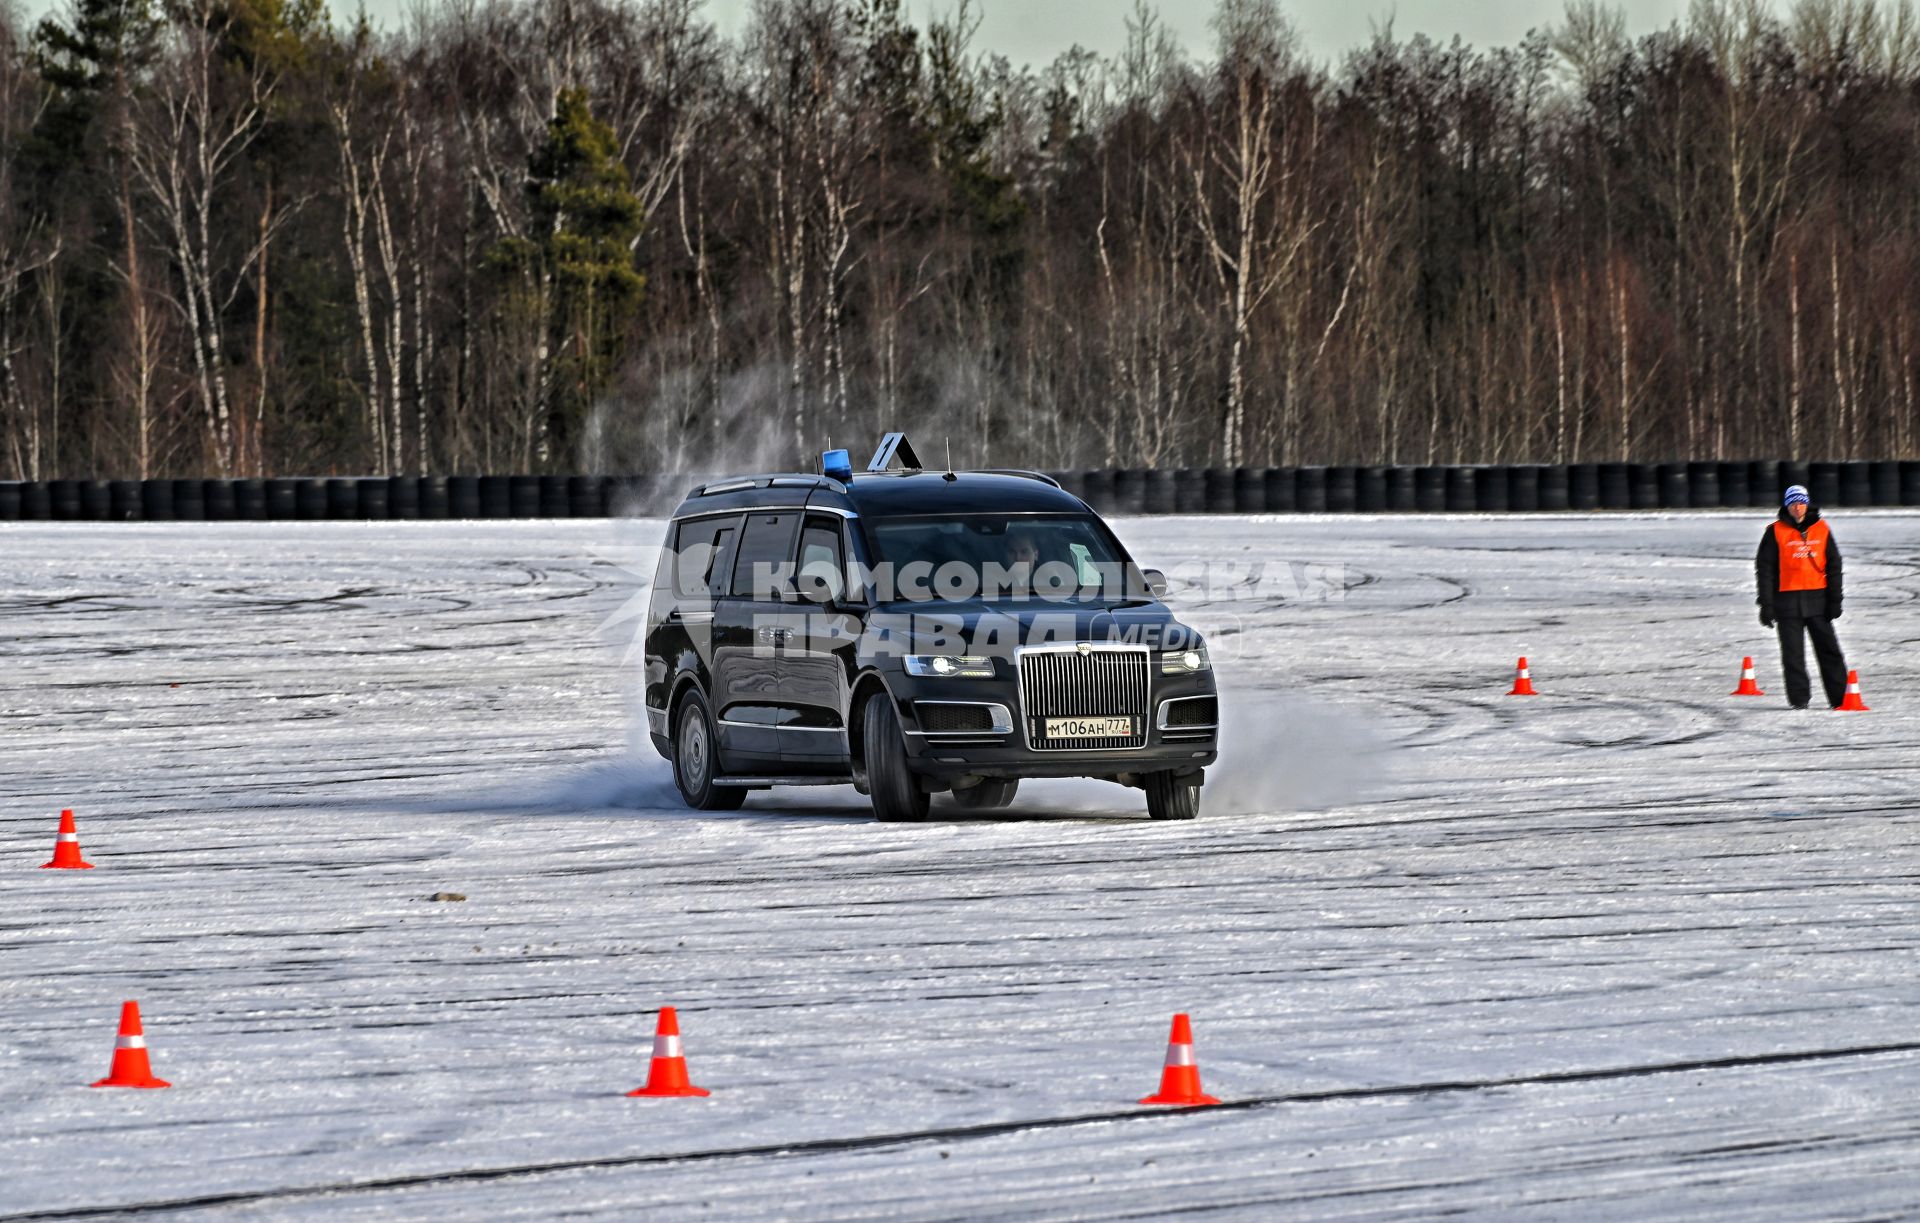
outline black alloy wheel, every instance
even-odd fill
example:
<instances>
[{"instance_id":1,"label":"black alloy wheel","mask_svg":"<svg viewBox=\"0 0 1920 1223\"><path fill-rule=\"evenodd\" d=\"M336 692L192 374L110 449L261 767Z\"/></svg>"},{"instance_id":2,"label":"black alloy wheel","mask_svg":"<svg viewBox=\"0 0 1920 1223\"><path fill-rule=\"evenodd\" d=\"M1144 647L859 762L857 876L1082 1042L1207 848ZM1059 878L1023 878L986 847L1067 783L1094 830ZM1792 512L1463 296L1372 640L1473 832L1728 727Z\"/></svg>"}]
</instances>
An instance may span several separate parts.
<instances>
[{"instance_id":1,"label":"black alloy wheel","mask_svg":"<svg viewBox=\"0 0 1920 1223\"><path fill-rule=\"evenodd\" d=\"M908 767L903 734L890 698L883 694L868 700L862 713L866 771L875 816L882 822L921 822L928 817L929 797Z\"/></svg>"},{"instance_id":2,"label":"black alloy wheel","mask_svg":"<svg viewBox=\"0 0 1920 1223\"><path fill-rule=\"evenodd\" d=\"M1145 787L1149 814L1153 820L1192 820L1199 814L1201 786L1192 780L1180 778L1170 772L1163 771L1147 774Z\"/></svg>"},{"instance_id":3,"label":"black alloy wheel","mask_svg":"<svg viewBox=\"0 0 1920 1223\"><path fill-rule=\"evenodd\" d=\"M1019 785L1018 779L987 779L967 788L952 791L951 796L956 805L964 809L975 810L1001 809L1010 806L1016 796Z\"/></svg>"},{"instance_id":4,"label":"black alloy wheel","mask_svg":"<svg viewBox=\"0 0 1920 1223\"><path fill-rule=\"evenodd\" d=\"M737 810L747 795L746 788L714 785L719 762L713 719L703 696L695 690L687 694L680 707L672 757L674 780L687 805L695 810L718 811Z\"/></svg>"}]
</instances>

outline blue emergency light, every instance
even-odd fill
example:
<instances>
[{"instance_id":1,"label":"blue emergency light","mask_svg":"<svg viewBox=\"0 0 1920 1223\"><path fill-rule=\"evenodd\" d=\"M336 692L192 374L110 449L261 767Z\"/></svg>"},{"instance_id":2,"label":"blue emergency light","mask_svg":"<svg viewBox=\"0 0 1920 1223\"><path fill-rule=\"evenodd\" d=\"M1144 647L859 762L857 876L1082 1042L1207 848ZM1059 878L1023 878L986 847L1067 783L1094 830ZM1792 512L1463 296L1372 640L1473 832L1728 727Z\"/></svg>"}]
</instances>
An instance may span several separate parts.
<instances>
[{"instance_id":1,"label":"blue emergency light","mask_svg":"<svg viewBox=\"0 0 1920 1223\"><path fill-rule=\"evenodd\" d=\"M823 452L821 460L822 473L827 477L844 482L852 481L853 473L849 451L842 449L832 449Z\"/></svg>"}]
</instances>

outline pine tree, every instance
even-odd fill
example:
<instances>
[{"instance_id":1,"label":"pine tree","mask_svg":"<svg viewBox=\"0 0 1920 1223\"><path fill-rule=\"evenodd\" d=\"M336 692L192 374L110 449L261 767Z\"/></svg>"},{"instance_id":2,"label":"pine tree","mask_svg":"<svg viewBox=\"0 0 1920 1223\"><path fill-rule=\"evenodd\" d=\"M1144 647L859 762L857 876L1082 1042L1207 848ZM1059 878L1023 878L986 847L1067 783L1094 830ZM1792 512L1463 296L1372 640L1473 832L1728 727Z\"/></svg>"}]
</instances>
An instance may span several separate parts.
<instances>
[{"instance_id":1,"label":"pine tree","mask_svg":"<svg viewBox=\"0 0 1920 1223\"><path fill-rule=\"evenodd\" d=\"M93 152L89 139L99 139L94 122L105 115L109 129L123 120L138 74L152 62L158 44L159 22L151 0L77 0L69 26L52 17L44 18L33 31L34 61L41 77L51 89L49 101L37 124L25 161L46 206L69 192L61 177L83 166ZM110 143L119 133L110 131L104 135Z\"/></svg>"},{"instance_id":2,"label":"pine tree","mask_svg":"<svg viewBox=\"0 0 1920 1223\"><path fill-rule=\"evenodd\" d=\"M73 302L77 316L94 319L118 310L122 320L111 330L121 351L137 349L152 312L143 294L134 193L124 153L136 85L158 55L161 23L152 0L76 0L68 25L48 16L32 33L34 63L48 89L47 102L20 156L26 211L57 236L56 247L75 235L74 255L50 272L61 284L60 298ZM137 474L149 476L160 462L149 386L83 360L70 362L76 373L65 382L77 404L112 403L108 420L86 422L97 432L122 434L130 440ZM67 341L66 329L54 325L48 340L56 347ZM57 414L62 403L48 405Z\"/></svg>"},{"instance_id":3,"label":"pine tree","mask_svg":"<svg viewBox=\"0 0 1920 1223\"><path fill-rule=\"evenodd\" d=\"M586 417L610 383L630 325L642 301L646 284L634 251L644 224L644 209L618 156L613 130L593 115L587 90L574 88L559 92L545 142L530 156L528 188L534 238L504 240L493 249L495 265L518 274L534 300L527 304L543 316L551 368L537 372L536 402L546 433L537 449L543 461L572 459L568 451Z\"/></svg>"},{"instance_id":4,"label":"pine tree","mask_svg":"<svg viewBox=\"0 0 1920 1223\"><path fill-rule=\"evenodd\" d=\"M51 16L42 20L33 33L42 78L57 89L97 94L112 91L132 72L151 61L158 25L151 0L78 0L70 28Z\"/></svg>"},{"instance_id":5,"label":"pine tree","mask_svg":"<svg viewBox=\"0 0 1920 1223\"><path fill-rule=\"evenodd\" d=\"M974 19L964 3L951 19L932 24L927 51L925 118L933 164L947 179L953 214L973 231L987 262L986 291L999 295L1009 293L1019 265L1018 230L1026 209L1012 177L993 167L989 145L1004 119L1000 99L983 90L980 75L966 53Z\"/></svg>"}]
</instances>

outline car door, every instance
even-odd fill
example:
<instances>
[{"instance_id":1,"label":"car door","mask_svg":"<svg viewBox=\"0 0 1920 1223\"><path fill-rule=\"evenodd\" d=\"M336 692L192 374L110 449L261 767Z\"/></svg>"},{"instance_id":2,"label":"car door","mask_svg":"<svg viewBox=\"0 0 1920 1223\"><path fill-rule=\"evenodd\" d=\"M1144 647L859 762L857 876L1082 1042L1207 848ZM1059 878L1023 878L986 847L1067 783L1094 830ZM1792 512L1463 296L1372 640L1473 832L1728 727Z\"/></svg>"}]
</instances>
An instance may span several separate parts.
<instances>
[{"instance_id":1,"label":"car door","mask_svg":"<svg viewBox=\"0 0 1920 1223\"><path fill-rule=\"evenodd\" d=\"M669 699L682 676L693 675L706 693L713 694L714 629L715 607L728 591L740 529L739 514L697 516L676 524L664 547L652 591L648 620L650 627L645 649L646 694L650 731L663 737L672 734L666 723Z\"/></svg>"},{"instance_id":2,"label":"car door","mask_svg":"<svg viewBox=\"0 0 1920 1223\"><path fill-rule=\"evenodd\" d=\"M782 755L788 770L798 773L842 772L848 764L845 716L860 622L846 611L847 600L864 596L847 592L846 544L842 518L815 512L807 515L800 529L795 573L799 596L794 634L784 642L786 694L792 706L791 715L781 726Z\"/></svg>"},{"instance_id":3,"label":"car door","mask_svg":"<svg viewBox=\"0 0 1920 1223\"><path fill-rule=\"evenodd\" d=\"M779 769L781 756L780 725L793 717L791 700L785 692L784 656L786 641L793 633L793 605L779 597L773 583L783 575L789 585L800 514L795 510L746 512L727 594L715 609L714 702L723 762L729 774L750 775Z\"/></svg>"}]
</instances>

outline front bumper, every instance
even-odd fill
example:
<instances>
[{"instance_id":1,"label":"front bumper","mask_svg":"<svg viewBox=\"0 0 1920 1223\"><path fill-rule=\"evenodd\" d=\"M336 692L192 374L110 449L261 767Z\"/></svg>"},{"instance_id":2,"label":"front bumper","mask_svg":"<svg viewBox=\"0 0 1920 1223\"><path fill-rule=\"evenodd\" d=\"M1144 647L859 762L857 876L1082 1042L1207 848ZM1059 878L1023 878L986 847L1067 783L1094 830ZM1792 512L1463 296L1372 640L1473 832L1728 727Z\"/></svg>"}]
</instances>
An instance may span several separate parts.
<instances>
[{"instance_id":1,"label":"front bumper","mask_svg":"<svg viewBox=\"0 0 1920 1223\"><path fill-rule=\"evenodd\" d=\"M1196 697L1218 697L1211 671L1193 675L1152 677L1146 740L1142 746L1123 748L1030 747L1017 682L1008 678L967 680L911 677L899 672L886 677L900 716L910 770L925 778L942 783L971 778L998 779L1088 777L1134 781L1146 773L1169 771L1185 775L1195 774L1217 761L1219 728L1162 728L1162 705ZM934 732L923 726L916 707L920 702L998 705L1008 712L1005 729Z\"/></svg>"}]
</instances>

